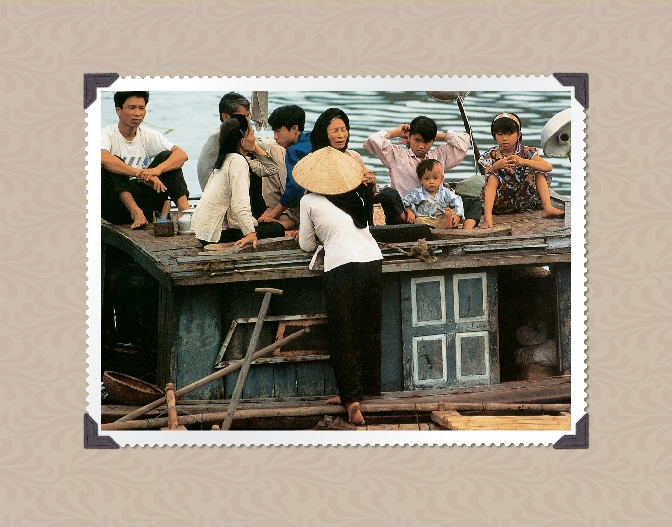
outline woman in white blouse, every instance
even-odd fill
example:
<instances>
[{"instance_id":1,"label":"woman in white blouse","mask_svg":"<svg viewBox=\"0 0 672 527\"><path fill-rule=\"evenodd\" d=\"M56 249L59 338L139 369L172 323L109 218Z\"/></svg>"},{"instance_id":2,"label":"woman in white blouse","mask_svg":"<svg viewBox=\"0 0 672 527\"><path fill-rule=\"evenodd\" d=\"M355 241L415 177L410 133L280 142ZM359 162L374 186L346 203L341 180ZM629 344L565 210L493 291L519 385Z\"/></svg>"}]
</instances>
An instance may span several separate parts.
<instances>
[{"instance_id":1,"label":"woman in white blouse","mask_svg":"<svg viewBox=\"0 0 672 527\"><path fill-rule=\"evenodd\" d=\"M219 154L212 173L192 217L191 224L196 236L203 244L232 242L241 247L250 244L256 248L258 239L284 236L284 227L280 223L274 222L258 224L256 220L266 209L262 194L260 178L252 173L245 155L252 152L259 153L253 129L244 116L234 115L221 125Z\"/></svg>"},{"instance_id":2,"label":"woman in white blouse","mask_svg":"<svg viewBox=\"0 0 672 527\"><path fill-rule=\"evenodd\" d=\"M334 370L340 396L331 398L326 402L345 405L349 421L353 425L365 424L359 407L363 396L378 396L381 392L382 263L382 253L369 231L372 206L370 187L363 180L375 184L359 159L346 152L349 129L348 117L339 109L328 109L316 122L311 137L314 151L296 164L293 173L295 181L309 192L300 201L301 224L298 242L304 251L314 251L321 244L324 248L324 284L328 326L330 361Z\"/></svg>"}]
</instances>

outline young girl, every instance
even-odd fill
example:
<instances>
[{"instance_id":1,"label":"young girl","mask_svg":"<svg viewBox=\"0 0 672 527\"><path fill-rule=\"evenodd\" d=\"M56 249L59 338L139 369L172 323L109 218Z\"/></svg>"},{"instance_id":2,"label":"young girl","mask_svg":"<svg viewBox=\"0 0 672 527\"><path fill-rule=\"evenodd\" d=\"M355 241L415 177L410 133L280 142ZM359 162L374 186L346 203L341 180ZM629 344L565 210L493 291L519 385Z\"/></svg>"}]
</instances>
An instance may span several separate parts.
<instances>
[{"instance_id":1,"label":"young girl","mask_svg":"<svg viewBox=\"0 0 672 527\"><path fill-rule=\"evenodd\" d=\"M515 113L501 113L494 118L491 125L491 132L498 145L481 156L479 163L485 168L486 180L481 196L484 201L484 217L483 228L493 228L492 213L498 214L543 208L542 218L563 217L565 212L552 206L550 198L550 188L552 165L538 156L536 148L525 146L520 143L522 136L520 119Z\"/></svg>"}]
</instances>

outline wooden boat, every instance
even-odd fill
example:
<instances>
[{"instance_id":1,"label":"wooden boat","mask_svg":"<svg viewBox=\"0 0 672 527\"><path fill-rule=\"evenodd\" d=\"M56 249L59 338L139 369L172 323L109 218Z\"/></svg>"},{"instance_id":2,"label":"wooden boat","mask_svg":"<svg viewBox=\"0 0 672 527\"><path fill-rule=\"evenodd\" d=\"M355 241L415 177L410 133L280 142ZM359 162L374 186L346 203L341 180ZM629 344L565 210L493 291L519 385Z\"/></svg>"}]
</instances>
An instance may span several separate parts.
<instances>
[{"instance_id":1,"label":"wooden boat","mask_svg":"<svg viewBox=\"0 0 672 527\"><path fill-rule=\"evenodd\" d=\"M571 240L569 200L554 194L555 205L566 210L566 218L542 219L540 211L496 216L496 230L452 231L426 243L434 258L417 258L411 251L418 242L384 243L382 397L362 404L364 412L401 415L409 409L400 405L410 398L433 405L458 402L569 403L570 341L570 258ZM324 341L325 308L321 285L321 272L307 269L312 256L286 240L272 241L253 252L205 251L192 235L156 238L150 228L133 232L126 226L114 226L102 221L103 310L103 354L112 342L119 342L124 321L140 319L138 337L157 353L147 367L154 368L156 385L163 387L170 381L179 389L243 357L262 299L254 290L257 286L283 289L284 295L273 298L258 349L301 327L311 326L312 333L252 364L234 426L244 427L253 421L263 427L314 426L318 419L341 412L340 407L325 408L324 398L337 392ZM512 335L542 297L546 304L558 343L556 380L526 381L535 395L527 398L520 389L513 390L515 380ZM234 372L183 397L177 405L190 414L221 411L232 394L238 374ZM104 404L103 421L113 421L127 408ZM431 414L431 408L411 411ZM388 413L379 409L387 404Z\"/></svg>"}]
</instances>

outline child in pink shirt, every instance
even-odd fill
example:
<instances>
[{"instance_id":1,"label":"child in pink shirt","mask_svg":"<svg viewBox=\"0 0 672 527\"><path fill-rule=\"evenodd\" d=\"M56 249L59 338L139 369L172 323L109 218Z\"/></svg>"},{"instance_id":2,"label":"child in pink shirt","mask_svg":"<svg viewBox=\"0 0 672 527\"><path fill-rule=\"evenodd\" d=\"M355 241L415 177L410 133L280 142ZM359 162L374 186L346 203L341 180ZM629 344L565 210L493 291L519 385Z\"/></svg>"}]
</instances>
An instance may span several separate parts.
<instances>
[{"instance_id":1,"label":"child in pink shirt","mask_svg":"<svg viewBox=\"0 0 672 527\"><path fill-rule=\"evenodd\" d=\"M433 120L425 116L418 116L409 124L401 124L396 128L388 131L382 130L370 136L364 143L364 148L378 157L389 170L391 182L391 186L381 190L375 199L383 206L387 224L405 223L404 207L400 197L409 194L417 185L416 167L425 159L437 159L446 171L459 164L465 156L470 144L469 134L449 131L437 134L437 126ZM389 140L396 137L404 137L408 139L408 148L394 144ZM431 148L435 140L445 140L446 143L432 150Z\"/></svg>"}]
</instances>

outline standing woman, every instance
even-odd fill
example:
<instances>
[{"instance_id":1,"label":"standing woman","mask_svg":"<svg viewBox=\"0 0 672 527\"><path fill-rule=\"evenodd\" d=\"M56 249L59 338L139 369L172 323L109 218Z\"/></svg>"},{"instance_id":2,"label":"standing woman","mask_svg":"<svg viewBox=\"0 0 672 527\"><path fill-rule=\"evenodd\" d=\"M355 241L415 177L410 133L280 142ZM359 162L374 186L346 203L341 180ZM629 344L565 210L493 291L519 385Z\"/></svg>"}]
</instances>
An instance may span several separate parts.
<instances>
[{"instance_id":1,"label":"standing woman","mask_svg":"<svg viewBox=\"0 0 672 527\"><path fill-rule=\"evenodd\" d=\"M258 239L284 236L284 226L277 222L273 222L258 224L256 220L266 209L262 194L261 181L252 171L245 156L257 149L254 133L246 118L240 115L234 115L221 125L219 153L214 168L192 217L191 224L196 236L203 244L232 242L241 247L251 243L255 249Z\"/></svg>"},{"instance_id":2,"label":"standing woman","mask_svg":"<svg viewBox=\"0 0 672 527\"><path fill-rule=\"evenodd\" d=\"M324 284L328 327L330 359L338 386L339 398L332 398L328 402L343 404L346 408L349 422L354 425L364 425L364 419L360 410L360 403L363 397L381 395L382 256L367 226L370 213L360 192L364 171L363 166L349 156L331 147L324 147L310 154L296 164L293 174L297 183L309 192L300 201L301 224L298 242L304 251L313 251L320 245L324 245Z\"/></svg>"}]
</instances>

